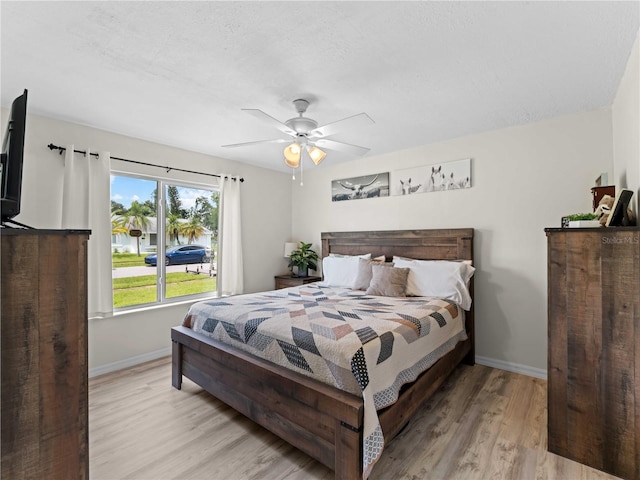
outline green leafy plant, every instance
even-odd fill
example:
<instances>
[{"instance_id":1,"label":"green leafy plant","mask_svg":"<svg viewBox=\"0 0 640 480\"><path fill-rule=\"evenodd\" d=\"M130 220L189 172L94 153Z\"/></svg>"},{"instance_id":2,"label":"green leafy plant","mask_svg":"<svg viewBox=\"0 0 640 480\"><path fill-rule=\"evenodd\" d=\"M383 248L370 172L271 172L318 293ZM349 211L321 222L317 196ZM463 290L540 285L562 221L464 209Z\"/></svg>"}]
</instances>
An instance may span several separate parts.
<instances>
[{"instance_id":1,"label":"green leafy plant","mask_svg":"<svg viewBox=\"0 0 640 480\"><path fill-rule=\"evenodd\" d=\"M315 251L311 250L312 243L306 243L301 241L299 248L291 252L290 257L289 268L296 266L298 269L298 275L304 276L309 268L313 270L317 270L317 265L318 255Z\"/></svg>"},{"instance_id":2,"label":"green leafy plant","mask_svg":"<svg viewBox=\"0 0 640 480\"><path fill-rule=\"evenodd\" d=\"M597 214L591 213L579 213L577 214L573 214L568 216L569 221L591 220L594 220L599 218Z\"/></svg>"}]
</instances>

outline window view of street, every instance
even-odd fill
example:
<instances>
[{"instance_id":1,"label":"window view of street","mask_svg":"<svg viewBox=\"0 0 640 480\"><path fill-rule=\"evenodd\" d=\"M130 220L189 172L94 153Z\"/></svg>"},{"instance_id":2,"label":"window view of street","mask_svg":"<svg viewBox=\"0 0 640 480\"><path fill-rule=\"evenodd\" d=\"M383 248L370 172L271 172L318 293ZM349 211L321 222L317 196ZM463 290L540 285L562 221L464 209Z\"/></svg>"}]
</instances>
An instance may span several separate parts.
<instances>
[{"instance_id":1,"label":"window view of street","mask_svg":"<svg viewBox=\"0 0 640 480\"><path fill-rule=\"evenodd\" d=\"M218 223L218 191L167 184L159 181L120 175L112 175L111 188L112 250L114 309L159 302L163 300L216 291L216 262ZM157 219L158 188L164 188L166 217ZM159 276L158 260L166 265L166 281ZM164 255L158 256L157 247L163 241L165 245Z\"/></svg>"}]
</instances>

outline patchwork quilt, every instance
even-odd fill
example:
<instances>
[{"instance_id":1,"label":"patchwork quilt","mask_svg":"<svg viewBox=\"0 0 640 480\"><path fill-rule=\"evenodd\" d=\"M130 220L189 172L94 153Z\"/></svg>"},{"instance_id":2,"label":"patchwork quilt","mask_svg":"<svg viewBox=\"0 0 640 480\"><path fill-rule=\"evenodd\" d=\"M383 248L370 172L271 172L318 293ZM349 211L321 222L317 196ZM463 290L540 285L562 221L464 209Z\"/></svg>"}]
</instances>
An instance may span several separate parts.
<instances>
[{"instance_id":1,"label":"patchwork quilt","mask_svg":"<svg viewBox=\"0 0 640 480\"><path fill-rule=\"evenodd\" d=\"M200 333L272 362L362 397L364 402L363 472L366 479L382 452L385 443L376 411L396 402L401 385L416 380L418 375L455 347L456 343L467 338L464 327L463 310L451 301L427 297L385 297L368 295L364 292L341 288L327 288L313 283L302 286L255 294L242 295L200 302L192 306L182 324Z\"/></svg>"}]
</instances>

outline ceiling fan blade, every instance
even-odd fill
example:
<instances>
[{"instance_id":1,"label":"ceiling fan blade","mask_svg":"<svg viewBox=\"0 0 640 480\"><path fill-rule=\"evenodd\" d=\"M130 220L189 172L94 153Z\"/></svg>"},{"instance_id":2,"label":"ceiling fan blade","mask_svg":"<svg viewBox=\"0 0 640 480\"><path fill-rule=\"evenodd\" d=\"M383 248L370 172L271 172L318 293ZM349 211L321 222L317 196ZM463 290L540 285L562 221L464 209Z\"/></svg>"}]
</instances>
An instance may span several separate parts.
<instances>
[{"instance_id":1,"label":"ceiling fan blade","mask_svg":"<svg viewBox=\"0 0 640 480\"><path fill-rule=\"evenodd\" d=\"M222 145L222 147L239 147L255 145L260 144L285 143L291 143L291 139L274 139L272 140L266 140L247 142L240 143L234 144Z\"/></svg>"},{"instance_id":2,"label":"ceiling fan blade","mask_svg":"<svg viewBox=\"0 0 640 480\"><path fill-rule=\"evenodd\" d=\"M363 155L367 153L370 149L368 148L328 139L319 139L312 142L317 146L321 148L348 153L354 155Z\"/></svg>"},{"instance_id":3,"label":"ceiling fan blade","mask_svg":"<svg viewBox=\"0 0 640 480\"><path fill-rule=\"evenodd\" d=\"M250 114L259 119L268 123L272 126L285 133L292 136L296 136L296 132L285 124L258 109L240 109Z\"/></svg>"},{"instance_id":4,"label":"ceiling fan blade","mask_svg":"<svg viewBox=\"0 0 640 480\"><path fill-rule=\"evenodd\" d=\"M359 114L345 118L341 120L318 127L311 131L310 131L308 136L313 138L330 136L346 129L369 125L375 122L365 113L361 113Z\"/></svg>"}]
</instances>

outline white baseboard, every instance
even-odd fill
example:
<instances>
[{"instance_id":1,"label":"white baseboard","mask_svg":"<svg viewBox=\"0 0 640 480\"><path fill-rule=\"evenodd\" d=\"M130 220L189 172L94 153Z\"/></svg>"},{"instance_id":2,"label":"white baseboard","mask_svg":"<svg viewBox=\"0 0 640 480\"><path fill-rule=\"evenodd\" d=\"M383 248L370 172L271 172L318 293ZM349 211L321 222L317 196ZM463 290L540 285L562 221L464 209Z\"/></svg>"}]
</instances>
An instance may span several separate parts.
<instances>
[{"instance_id":1,"label":"white baseboard","mask_svg":"<svg viewBox=\"0 0 640 480\"><path fill-rule=\"evenodd\" d=\"M162 349L110 363L89 370L89 378L123 369L170 355L171 353L171 347L167 347ZM476 356L475 360L478 364L511 372L525 375L546 380L548 371L528 366L480 356Z\"/></svg>"},{"instance_id":2,"label":"white baseboard","mask_svg":"<svg viewBox=\"0 0 640 480\"><path fill-rule=\"evenodd\" d=\"M479 364L486 366L529 376L542 379L547 380L547 369L540 369L528 366L485 357L476 356L475 361Z\"/></svg>"},{"instance_id":3,"label":"white baseboard","mask_svg":"<svg viewBox=\"0 0 640 480\"><path fill-rule=\"evenodd\" d=\"M167 356L171 355L171 346L165 348L128 358L114 362L90 369L88 373L89 377L90 378L119 370Z\"/></svg>"}]
</instances>

